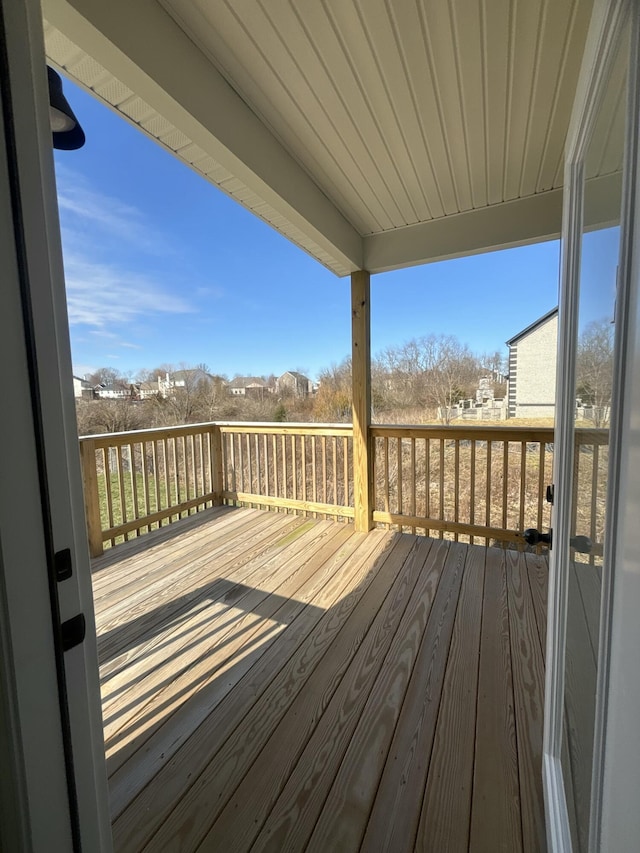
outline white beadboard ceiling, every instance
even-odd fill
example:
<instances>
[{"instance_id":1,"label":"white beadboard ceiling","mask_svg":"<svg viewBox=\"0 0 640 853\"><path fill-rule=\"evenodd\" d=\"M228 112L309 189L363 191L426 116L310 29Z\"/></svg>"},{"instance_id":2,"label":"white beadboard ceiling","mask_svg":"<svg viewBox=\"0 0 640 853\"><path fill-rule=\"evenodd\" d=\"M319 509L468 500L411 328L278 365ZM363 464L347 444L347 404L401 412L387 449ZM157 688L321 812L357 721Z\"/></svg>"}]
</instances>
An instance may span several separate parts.
<instances>
[{"instance_id":1,"label":"white beadboard ceiling","mask_svg":"<svg viewBox=\"0 0 640 853\"><path fill-rule=\"evenodd\" d=\"M340 276L363 266L375 271L552 237L559 232L564 144L591 11L591 0L135 0L44 0L46 49L51 61ZM624 113L623 98L613 99L599 150L589 162L590 177L603 178L620 168L615 155Z\"/></svg>"}]
</instances>

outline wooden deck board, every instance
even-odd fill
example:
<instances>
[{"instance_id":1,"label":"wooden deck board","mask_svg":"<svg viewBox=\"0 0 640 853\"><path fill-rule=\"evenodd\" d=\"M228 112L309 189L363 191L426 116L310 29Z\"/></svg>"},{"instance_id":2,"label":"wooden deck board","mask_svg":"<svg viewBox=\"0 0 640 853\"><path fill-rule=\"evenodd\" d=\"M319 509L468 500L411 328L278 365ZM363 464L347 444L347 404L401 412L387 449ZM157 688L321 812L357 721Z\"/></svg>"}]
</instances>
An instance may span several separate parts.
<instances>
[{"instance_id":1,"label":"wooden deck board","mask_svg":"<svg viewBox=\"0 0 640 853\"><path fill-rule=\"evenodd\" d=\"M546 559L536 556L387 532L356 533L350 525L247 509L216 508L115 548L93 563L115 851L263 850L314 851L509 850L544 851L539 757L546 594Z\"/></svg>"}]
</instances>

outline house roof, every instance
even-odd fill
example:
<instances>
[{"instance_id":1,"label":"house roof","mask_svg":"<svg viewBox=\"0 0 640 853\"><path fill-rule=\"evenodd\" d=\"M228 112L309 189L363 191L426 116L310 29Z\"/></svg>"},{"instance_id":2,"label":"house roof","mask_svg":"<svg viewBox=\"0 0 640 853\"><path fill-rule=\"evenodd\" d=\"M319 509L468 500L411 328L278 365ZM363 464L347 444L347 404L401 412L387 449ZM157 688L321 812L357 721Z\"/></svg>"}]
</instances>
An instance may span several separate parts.
<instances>
[{"instance_id":1,"label":"house roof","mask_svg":"<svg viewBox=\"0 0 640 853\"><path fill-rule=\"evenodd\" d=\"M305 3L216 0L109 0L43 0L47 59L181 159L340 276L361 268L374 272L556 237L560 233L564 146L592 5L591 0L511 0L508 15L503 4L474 0L456 5L447 0L386 4L361 0ZM595 135L602 140L601 153L588 174L602 199L609 199L621 165L613 154L623 129L624 99L611 98L612 110Z\"/></svg>"},{"instance_id":2,"label":"house roof","mask_svg":"<svg viewBox=\"0 0 640 853\"><path fill-rule=\"evenodd\" d=\"M266 383L261 377L236 377L230 382L228 387L233 388L262 387L266 387Z\"/></svg>"},{"instance_id":3,"label":"house roof","mask_svg":"<svg viewBox=\"0 0 640 853\"><path fill-rule=\"evenodd\" d=\"M306 376L299 372L295 371L287 371L278 378L281 379L286 376L290 376L300 381L309 382L310 380Z\"/></svg>"},{"instance_id":4,"label":"house roof","mask_svg":"<svg viewBox=\"0 0 640 853\"><path fill-rule=\"evenodd\" d=\"M538 328L546 323L558 314L558 308L557 306L535 321L510 339L506 341L506 346L511 346Z\"/></svg>"}]
</instances>

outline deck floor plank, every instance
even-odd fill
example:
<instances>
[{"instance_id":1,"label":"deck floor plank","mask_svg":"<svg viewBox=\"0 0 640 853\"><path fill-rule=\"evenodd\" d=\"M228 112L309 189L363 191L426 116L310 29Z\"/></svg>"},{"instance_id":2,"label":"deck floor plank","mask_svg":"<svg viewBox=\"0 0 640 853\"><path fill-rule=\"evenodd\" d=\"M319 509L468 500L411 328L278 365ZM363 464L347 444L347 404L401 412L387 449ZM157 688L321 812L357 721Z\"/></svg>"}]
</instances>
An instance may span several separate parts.
<instances>
[{"instance_id":1,"label":"deck floor plank","mask_svg":"<svg viewBox=\"0 0 640 853\"><path fill-rule=\"evenodd\" d=\"M160 828L163 833L171 830L166 823L179 821L182 814L190 821L190 813L184 802L193 783L198 780L200 784L197 793L207 780L198 779L217 754L238 751L247 755L250 749L258 752L262 745L260 738L268 735L271 721L284 711L297 694L348 618L366 588L376 577L379 566L372 564L374 555L379 554L391 540L386 535L363 537L360 549L337 570L334 583L327 584L326 595L318 597L311 624L305 623L303 636L296 635L289 657L281 655L279 647L274 653L275 673L256 700L250 677L245 676L242 693L239 698L231 697L219 713L205 718L170 762L162 767L152 781L112 826L118 844L121 838L125 849L138 849L139 839L145 840L158 829L159 819L166 819ZM244 730L253 727L253 741L246 741L234 731L241 725ZM211 804L204 794L203 812L208 816ZM235 756L230 755L227 774L233 771ZM251 701L247 707L244 700L248 692ZM228 789L227 798L232 794L235 786Z\"/></svg>"},{"instance_id":2,"label":"deck floor plank","mask_svg":"<svg viewBox=\"0 0 640 853\"><path fill-rule=\"evenodd\" d=\"M147 851L342 851L524 851L544 850L539 761L546 610L547 558L386 531L355 533L352 525L259 510L222 507L210 509L111 549L92 564L115 853Z\"/></svg>"},{"instance_id":3,"label":"deck floor plank","mask_svg":"<svg viewBox=\"0 0 640 853\"><path fill-rule=\"evenodd\" d=\"M412 545L400 540L381 556L379 569L369 584L356 586L323 620L324 633L315 633L312 643L306 643L299 654L246 716L154 838L149 849L158 851L191 849L206 840L205 849L224 849L245 850L252 841L251 833L260 826L273 804L275 795L284 785L298 758L356 655L363 646L371 619L381 608L394 576L400 569Z\"/></svg>"},{"instance_id":4,"label":"deck floor plank","mask_svg":"<svg viewBox=\"0 0 640 853\"><path fill-rule=\"evenodd\" d=\"M218 668L243 648L245 657L256 645L260 646L281 631L285 624L272 618L279 607L316 569L304 553L313 554L313 549L328 539L331 548L336 534L329 522L325 527L317 525L290 546L286 555L278 553L278 562L268 553L258 560L249 562L246 572L235 576L233 585L221 578L204 590L200 600L203 606L194 608L174 623L172 634L144 658L105 682L103 690L103 712L109 773L125 761L129 750L123 749L122 729L126 727L126 741L140 737L135 721L142 715L144 735L150 735L152 707L160 705L162 718L167 715L167 704L172 694L179 693L183 702L199 688L201 680L218 672ZM123 693L135 682L137 700L126 707L121 706ZM117 756L117 763L108 761L114 752Z\"/></svg>"},{"instance_id":5,"label":"deck floor plank","mask_svg":"<svg viewBox=\"0 0 640 853\"><path fill-rule=\"evenodd\" d=\"M153 751L167 761L177 749L195 723L194 712L202 719L212 710L212 700L219 702L267 651L273 643L313 599L318 590L318 575L332 555L351 553L343 548L352 536L352 531L346 527L334 531L319 551L311 552L307 559L300 562L300 568L260 602L258 614L250 611L241 616L233 626L234 635L223 647L223 655L217 654L215 662L212 658L219 649L213 648L173 679L145 710L144 731L134 743L120 747L109 769L112 773L127 762L132 754L144 744L147 755ZM180 710L186 700L197 693L197 704L191 710L190 724L186 726L183 718L173 719L172 714ZM139 770L135 777L138 788L142 787ZM169 729L175 730L170 742L167 743ZM224 684L219 683L221 673L225 673ZM152 775L158 768L154 766L147 771ZM165 728L162 735L155 736L161 727ZM208 689L217 680L216 689ZM162 743L161 748L155 745L159 739Z\"/></svg>"},{"instance_id":6,"label":"deck floor plank","mask_svg":"<svg viewBox=\"0 0 640 853\"><path fill-rule=\"evenodd\" d=\"M364 851L405 851L413 849L418 825L442 690L443 680L468 549L465 544L443 542L448 548L437 591L425 625L400 714L368 824L362 846ZM388 821L389 809L394 815L394 821Z\"/></svg>"},{"instance_id":7,"label":"deck floor plank","mask_svg":"<svg viewBox=\"0 0 640 853\"><path fill-rule=\"evenodd\" d=\"M485 578L481 640L473 795L469 850L473 853L521 853L522 845L516 728L512 676L507 587L504 552L497 548L488 548L486 552Z\"/></svg>"},{"instance_id":8,"label":"deck floor plank","mask_svg":"<svg viewBox=\"0 0 640 853\"><path fill-rule=\"evenodd\" d=\"M452 637L439 714L415 848L422 853L438 850L446 850L455 853L466 851L468 847L471 812L478 681L478 667L485 566L485 551L481 548L469 550Z\"/></svg>"},{"instance_id":9,"label":"deck floor plank","mask_svg":"<svg viewBox=\"0 0 640 853\"><path fill-rule=\"evenodd\" d=\"M425 605L433 600L445 558L437 564L429 560L432 543L423 539L408 557L392 588L387 608L380 609L369 629L369 654L377 658L378 664L371 668L367 655L367 646L363 644L297 764L252 849L258 850L280 850L285 839L299 849L318 850L358 849L377 786L376 754L382 743L383 759L392 736L413 661L426 620ZM417 600L423 601L422 607L414 607Z\"/></svg>"},{"instance_id":10,"label":"deck floor plank","mask_svg":"<svg viewBox=\"0 0 640 853\"><path fill-rule=\"evenodd\" d=\"M542 739L544 704L544 666L532 598L525 564L517 552L505 551L509 616L509 632L511 643L511 659L516 723L523 850L527 853L538 853L546 847L546 833L544 818L544 805L541 768L543 757Z\"/></svg>"}]
</instances>

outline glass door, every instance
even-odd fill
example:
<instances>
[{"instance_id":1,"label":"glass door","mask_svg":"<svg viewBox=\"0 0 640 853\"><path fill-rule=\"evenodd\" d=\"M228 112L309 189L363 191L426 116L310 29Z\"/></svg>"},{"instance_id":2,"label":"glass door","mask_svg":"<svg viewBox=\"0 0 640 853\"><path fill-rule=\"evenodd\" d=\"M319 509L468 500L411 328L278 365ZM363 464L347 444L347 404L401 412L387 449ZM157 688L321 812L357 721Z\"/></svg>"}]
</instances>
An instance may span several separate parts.
<instances>
[{"instance_id":1,"label":"glass door","mask_svg":"<svg viewBox=\"0 0 640 853\"><path fill-rule=\"evenodd\" d=\"M610 440L615 430L616 392L615 340L621 331L617 312L619 269L625 243L624 203L626 122L628 113L629 25L625 18L625 3L611 2L608 21L601 21L601 40L591 39L592 65L588 52L582 72L586 74L568 151L560 322L554 524L550 591L551 609L545 730L545 793L552 849L587 853L594 848L599 802L598 691L604 674L600 672L603 638L601 615L610 584L606 545L610 483Z\"/></svg>"}]
</instances>

